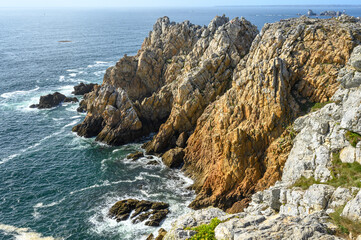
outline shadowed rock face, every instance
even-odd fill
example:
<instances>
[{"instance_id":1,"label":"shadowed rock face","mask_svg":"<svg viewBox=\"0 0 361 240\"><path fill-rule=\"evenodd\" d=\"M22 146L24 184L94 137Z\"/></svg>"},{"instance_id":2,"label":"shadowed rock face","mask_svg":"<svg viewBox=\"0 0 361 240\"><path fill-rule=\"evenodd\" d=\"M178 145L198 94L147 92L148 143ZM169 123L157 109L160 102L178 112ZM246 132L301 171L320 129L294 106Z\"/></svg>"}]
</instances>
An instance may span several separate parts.
<instances>
[{"instance_id":1,"label":"shadowed rock face","mask_svg":"<svg viewBox=\"0 0 361 240\"><path fill-rule=\"evenodd\" d=\"M67 97L64 95L58 92L54 92L56 93L46 95L40 97L39 104L34 104L29 107L31 108L35 108L42 109L55 107L62 103L63 102L78 102L78 99L75 97Z\"/></svg>"},{"instance_id":2,"label":"shadowed rock face","mask_svg":"<svg viewBox=\"0 0 361 240\"><path fill-rule=\"evenodd\" d=\"M83 123L73 128L79 135L89 137L96 136L98 140L109 144L118 145L132 141L153 131L158 132L151 141L144 145L147 153L163 153L177 147L184 148L183 170L195 180L194 187L199 195L191 205L194 209L212 205L233 212L241 211L247 204L249 196L254 192L268 187L281 177L283 167L292 146L291 130L286 128L299 116L303 114L310 103L328 101L340 84L336 82L337 74L349 58L352 50L360 41L361 25L358 19L346 16L326 20L303 18L285 20L272 24L266 24L258 36L256 27L245 20L236 18L230 21L224 16L213 19L208 27L194 26L187 21L179 24L171 23L167 17L158 19L153 30L145 40L137 55L132 57L125 56L117 64L106 71L102 85L94 87L94 91L85 95L81 105L88 113Z\"/></svg>"}]
</instances>

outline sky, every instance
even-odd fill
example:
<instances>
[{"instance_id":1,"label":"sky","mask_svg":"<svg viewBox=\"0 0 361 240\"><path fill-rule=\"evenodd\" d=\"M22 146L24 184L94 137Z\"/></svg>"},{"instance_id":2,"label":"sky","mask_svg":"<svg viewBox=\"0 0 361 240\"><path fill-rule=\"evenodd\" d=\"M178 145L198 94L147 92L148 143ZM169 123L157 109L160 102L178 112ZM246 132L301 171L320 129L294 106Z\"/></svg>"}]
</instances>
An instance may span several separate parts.
<instances>
[{"instance_id":1,"label":"sky","mask_svg":"<svg viewBox=\"0 0 361 240\"><path fill-rule=\"evenodd\" d=\"M251 0L253 1L245 0L0 0L0 7L200 7L223 6L246 5L317 5L348 4L361 4L358 0L292 0L294 1L286 0Z\"/></svg>"}]
</instances>

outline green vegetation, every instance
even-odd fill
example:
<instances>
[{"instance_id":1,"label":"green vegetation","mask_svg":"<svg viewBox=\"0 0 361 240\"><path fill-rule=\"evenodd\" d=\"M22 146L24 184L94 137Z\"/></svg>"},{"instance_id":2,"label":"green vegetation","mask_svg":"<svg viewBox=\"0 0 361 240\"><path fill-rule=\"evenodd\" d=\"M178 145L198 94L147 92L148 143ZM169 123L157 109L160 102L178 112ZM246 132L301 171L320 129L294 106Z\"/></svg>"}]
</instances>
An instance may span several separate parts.
<instances>
[{"instance_id":1,"label":"green vegetation","mask_svg":"<svg viewBox=\"0 0 361 240\"><path fill-rule=\"evenodd\" d=\"M341 153L337 152L333 154L333 161L331 171L332 177L333 178L326 183L327 184L336 187L340 186L348 188L353 187L361 187L361 166L358 162L350 163L342 163L340 159L340 154Z\"/></svg>"},{"instance_id":2,"label":"green vegetation","mask_svg":"<svg viewBox=\"0 0 361 240\"><path fill-rule=\"evenodd\" d=\"M319 103L315 103L311 108L311 112L317 111L318 110L322 108L326 105L333 102L334 101L326 101L328 102Z\"/></svg>"},{"instance_id":3,"label":"green vegetation","mask_svg":"<svg viewBox=\"0 0 361 240\"><path fill-rule=\"evenodd\" d=\"M315 180L315 178L313 177L307 178L303 176L297 180L291 188L295 187L299 187L303 189L303 190L307 190L311 185L316 184L320 184L320 182Z\"/></svg>"},{"instance_id":4,"label":"green vegetation","mask_svg":"<svg viewBox=\"0 0 361 240\"><path fill-rule=\"evenodd\" d=\"M332 179L324 183L325 184L333 186L337 188L341 186L346 188L355 187L361 188L361 166L358 162L350 163L342 163L340 159L340 152L335 152L337 153L333 153L332 160L332 164L331 171ZM316 184L322 184L318 181L312 177L307 179L303 176L299 179L298 179L292 187L299 187L304 190L308 189L311 185Z\"/></svg>"},{"instance_id":5,"label":"green vegetation","mask_svg":"<svg viewBox=\"0 0 361 240\"><path fill-rule=\"evenodd\" d=\"M353 147L357 147L356 146L359 141L361 141L361 135L360 135L357 133L349 131L347 131L345 135L347 140L348 140Z\"/></svg>"},{"instance_id":6,"label":"green vegetation","mask_svg":"<svg viewBox=\"0 0 361 240\"><path fill-rule=\"evenodd\" d=\"M338 228L338 230L336 233L336 234L347 238L347 237L350 232L354 235L356 236L361 234L361 223L353 221L349 219L342 217L341 214L344 208L344 206L343 206L336 209L335 212L330 214L331 222L335 224Z\"/></svg>"},{"instance_id":7,"label":"green vegetation","mask_svg":"<svg viewBox=\"0 0 361 240\"><path fill-rule=\"evenodd\" d=\"M218 224L222 222L217 218L213 218L209 224L204 224L197 227L192 228L191 230L197 231L197 234L192 237L191 240L215 240L215 234L214 230L218 225Z\"/></svg>"}]
</instances>

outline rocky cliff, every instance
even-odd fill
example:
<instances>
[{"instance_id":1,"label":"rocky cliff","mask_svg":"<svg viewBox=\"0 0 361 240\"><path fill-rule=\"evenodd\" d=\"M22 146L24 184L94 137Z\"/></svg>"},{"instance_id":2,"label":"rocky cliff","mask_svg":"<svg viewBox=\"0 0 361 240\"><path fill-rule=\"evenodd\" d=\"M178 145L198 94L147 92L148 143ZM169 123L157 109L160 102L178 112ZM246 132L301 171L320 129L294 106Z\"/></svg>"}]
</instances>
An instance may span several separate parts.
<instances>
[{"instance_id":1,"label":"rocky cliff","mask_svg":"<svg viewBox=\"0 0 361 240\"><path fill-rule=\"evenodd\" d=\"M232 214L227 214L219 209L211 208L196 211L178 218L174 223L164 239L174 239L181 240L190 238L198 233L194 227L210 223L212 219L218 218L218 223L215 227L213 233L215 239L227 239L231 240L246 239L361 239L361 46L356 46L346 67L339 71L337 81L340 85L328 104L320 105L320 109L296 119L293 125L294 131L299 132L293 141L293 146L283 169L282 179L268 189L254 194L249 205L242 213Z\"/></svg>"},{"instance_id":2,"label":"rocky cliff","mask_svg":"<svg viewBox=\"0 0 361 240\"><path fill-rule=\"evenodd\" d=\"M259 34L255 26L242 18L229 19L223 16L214 18L207 27L196 26L188 22L174 23L165 17L158 20L136 56L125 56L114 66L107 70L102 84L86 95L82 104L88 113L83 123L73 128L80 136L92 137L109 144L117 145L129 142L155 131L155 135L151 141L145 144L146 152L170 155L175 152L184 159L183 170L195 180L194 187L198 194L191 206L196 209L212 205L231 212L237 212L246 207L253 193L268 188L281 178L285 163L291 151L296 131L292 125L295 119L307 112L312 104L329 101L341 84L336 80L339 73L349 59L352 49L361 42L361 20L346 16L324 20L305 18L290 19L271 24L266 24ZM295 176L308 175L300 170ZM309 170L306 163L305 172Z\"/></svg>"}]
</instances>

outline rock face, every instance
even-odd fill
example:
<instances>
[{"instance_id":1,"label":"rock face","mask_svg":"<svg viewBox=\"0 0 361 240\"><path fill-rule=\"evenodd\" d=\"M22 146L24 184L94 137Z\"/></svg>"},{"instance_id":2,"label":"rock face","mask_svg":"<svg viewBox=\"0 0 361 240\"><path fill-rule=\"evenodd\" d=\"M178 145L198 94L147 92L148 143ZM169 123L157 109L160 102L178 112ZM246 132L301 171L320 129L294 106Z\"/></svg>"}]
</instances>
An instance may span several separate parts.
<instances>
[{"instance_id":1,"label":"rock face","mask_svg":"<svg viewBox=\"0 0 361 240\"><path fill-rule=\"evenodd\" d=\"M143 201L132 199L129 199L120 201L113 205L109 211L109 217L114 218L118 221L123 221L131 218L133 223L136 223L146 221L144 225L153 226L159 226L162 220L166 217L169 212L168 208L169 204L162 202L153 202L142 200Z\"/></svg>"},{"instance_id":2,"label":"rock face","mask_svg":"<svg viewBox=\"0 0 361 240\"><path fill-rule=\"evenodd\" d=\"M231 82L233 70L242 57L247 54L253 40L258 32L255 26L244 19L235 18L231 21L224 17L217 17L206 27L195 26L187 21L177 24L169 21L168 17L160 18L154 26L153 30L145 40L137 55L133 57L125 56L114 66L107 70L101 87L86 95L85 100L81 105L89 112L83 123L73 129L80 135L88 137L97 136L97 140L116 145L128 142L159 129L158 133L147 147L147 152L161 153L176 146L177 139L182 136L177 143L184 146L188 133L194 129L197 120L206 106L229 88ZM127 104L115 105L116 101L108 101L109 98L114 99L117 92L126 92L127 98ZM120 115L122 119L116 125L115 121L120 117L114 117L115 112L133 112L129 117ZM133 127L126 126L125 122L131 122ZM106 111L110 106L114 112Z\"/></svg>"},{"instance_id":3,"label":"rock face","mask_svg":"<svg viewBox=\"0 0 361 240\"><path fill-rule=\"evenodd\" d=\"M329 101L340 85L349 88L359 85L358 52L354 51L350 66L341 71L350 57L352 49L361 42L361 20L343 15L332 19L312 19L304 17L285 20L265 26L259 34L256 28L243 18L230 20L225 17L215 17L207 27L200 27L186 22L175 24L165 17L158 20L136 56L124 56L115 66L107 69L102 86L95 86L93 91L85 95L81 105L88 113L83 123L73 128L80 136L91 137L96 136L96 140L115 145L130 142L153 131L157 132L152 140L144 145L147 153L172 153L184 148L183 170L195 180L194 188L198 194L191 206L196 209L212 205L232 213L242 210L250 200L253 193L267 188L282 178L289 182L295 181L299 176L308 176L312 172L321 182L329 178L327 157L330 151L323 142L326 134L342 134L342 128L353 125L350 131L359 132L357 111L353 109L343 115L345 119L339 125L327 123L321 119L317 120L319 113L314 114L315 123L300 119L291 127L296 118L306 113L310 103ZM350 99L344 101L356 108L356 92L335 94L341 98ZM320 112L325 115L334 113L339 108L334 102ZM299 143L292 149L295 131L302 135L294 140ZM313 131L312 137L302 134L303 128ZM348 145L340 138L337 147ZM330 132L332 128L341 130ZM332 115L324 118L331 119Z\"/></svg>"},{"instance_id":4,"label":"rock face","mask_svg":"<svg viewBox=\"0 0 361 240\"><path fill-rule=\"evenodd\" d=\"M352 50L360 41L361 24L353 18L343 17L336 19L321 20L302 17L298 19L283 20L273 24L266 24L254 41L249 53L238 65L233 75L232 88L216 101L209 105L199 119L193 134L189 138L185 150L184 169L195 181L195 188L199 194L191 206L195 208L200 208L211 205L233 212L233 205L257 191L267 188L280 179L284 164L291 149L292 140L289 145L284 145L288 136L293 135L292 126L286 135L287 127L291 125L296 118L304 113L304 109L312 102L324 102L329 100L336 91L339 85L336 79L341 68L345 66ZM325 134L329 130L328 125L319 125L320 134ZM294 177L299 176L301 171L295 170ZM313 139L308 139L307 144L314 143ZM320 149L318 155L323 156L324 152ZM305 151L306 146L302 146L302 151ZM302 128L296 127L299 132ZM287 177L288 173L282 176Z\"/></svg>"},{"instance_id":5,"label":"rock face","mask_svg":"<svg viewBox=\"0 0 361 240\"><path fill-rule=\"evenodd\" d=\"M182 166L183 162L184 154L185 154L183 149L181 148L173 148L175 149L171 149L164 154L163 153L162 159L163 163L170 168L178 168Z\"/></svg>"},{"instance_id":6,"label":"rock face","mask_svg":"<svg viewBox=\"0 0 361 240\"><path fill-rule=\"evenodd\" d=\"M57 106L63 102L78 102L78 99L75 97L69 98L71 97L66 97L66 96L58 92L53 93L55 94L50 94L43 96L40 97L39 104L34 104L29 107L32 108L36 108L40 109L56 107Z\"/></svg>"},{"instance_id":7,"label":"rock face","mask_svg":"<svg viewBox=\"0 0 361 240\"><path fill-rule=\"evenodd\" d=\"M84 84L82 81L79 85L75 86L74 87L74 92L73 90L72 94L77 95L83 95L92 91L93 91L95 85L96 86L98 85L96 84L91 83L89 84Z\"/></svg>"},{"instance_id":8,"label":"rock face","mask_svg":"<svg viewBox=\"0 0 361 240\"><path fill-rule=\"evenodd\" d=\"M326 105L322 108L305 116L297 118L293 127L298 133L294 140L293 146L283 170L282 180L267 189L253 194L249 205L242 213L228 214L217 209L200 210L179 217L172 225L172 229L166 234L165 239L185 239L197 233L186 228L200 225L204 223L209 223L212 218L217 217L221 222L215 229L215 239L341 239L335 235L338 227L330 221L330 213L335 213L344 206L341 217L354 221L354 225L361 229L361 192L359 187L349 186L349 182L334 181L343 176L338 176L333 173L333 161L342 161L333 156L341 157L340 150L353 148L355 153L361 145L351 146L346 137L346 131L351 131L360 134L361 100L361 85L346 88L345 81L355 82L353 78L357 77L358 70L351 65L361 46L357 46L354 50L350 60L346 67L341 70L336 80L342 84L331 99L335 102ZM311 178L320 183L312 183L304 189L293 185L300 177ZM345 162L349 164L356 162L356 154L350 154ZM349 239L356 239L357 236L350 234ZM360 179L356 179L355 185L359 185ZM342 186L331 186L330 184ZM357 165L359 170L361 165ZM344 224L342 220L339 224Z\"/></svg>"}]
</instances>

